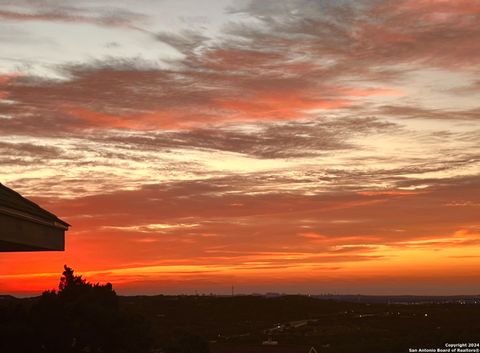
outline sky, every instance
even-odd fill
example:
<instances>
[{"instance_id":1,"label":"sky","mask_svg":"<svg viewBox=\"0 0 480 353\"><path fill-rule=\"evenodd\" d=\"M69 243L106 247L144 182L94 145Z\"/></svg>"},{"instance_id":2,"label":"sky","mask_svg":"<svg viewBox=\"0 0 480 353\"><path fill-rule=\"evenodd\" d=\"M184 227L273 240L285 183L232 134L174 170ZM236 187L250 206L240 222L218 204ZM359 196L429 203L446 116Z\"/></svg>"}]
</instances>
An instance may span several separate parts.
<instances>
[{"instance_id":1,"label":"sky","mask_svg":"<svg viewBox=\"0 0 480 353\"><path fill-rule=\"evenodd\" d=\"M119 294L230 293L233 285L237 293L480 294L480 2L476 0L252 0L206 0L72 1L0 0L0 182L28 197L73 225L67 234L65 252L7 253L0 254L0 294L37 295L56 286L65 263L92 282L111 282Z\"/></svg>"}]
</instances>

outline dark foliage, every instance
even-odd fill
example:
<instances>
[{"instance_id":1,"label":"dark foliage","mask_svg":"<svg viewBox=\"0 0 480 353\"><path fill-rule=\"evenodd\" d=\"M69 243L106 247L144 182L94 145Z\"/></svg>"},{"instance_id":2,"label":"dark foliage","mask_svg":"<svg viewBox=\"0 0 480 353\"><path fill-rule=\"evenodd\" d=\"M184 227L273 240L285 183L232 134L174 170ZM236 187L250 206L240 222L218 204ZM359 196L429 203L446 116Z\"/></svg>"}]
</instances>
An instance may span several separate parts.
<instances>
[{"instance_id":1,"label":"dark foliage","mask_svg":"<svg viewBox=\"0 0 480 353\"><path fill-rule=\"evenodd\" d=\"M205 339L198 335L183 331L177 329L163 347L163 351L166 353L209 353L209 347L208 343Z\"/></svg>"},{"instance_id":2,"label":"dark foliage","mask_svg":"<svg viewBox=\"0 0 480 353\"><path fill-rule=\"evenodd\" d=\"M149 328L145 321L142 317L127 313L119 308L118 298L110 283L103 285L89 283L80 276L76 276L71 268L66 266L57 291L45 291L39 299L28 305L19 303L3 309L0 313L0 352L25 353L78 353L83 352L100 353L144 353L150 350Z\"/></svg>"}]
</instances>

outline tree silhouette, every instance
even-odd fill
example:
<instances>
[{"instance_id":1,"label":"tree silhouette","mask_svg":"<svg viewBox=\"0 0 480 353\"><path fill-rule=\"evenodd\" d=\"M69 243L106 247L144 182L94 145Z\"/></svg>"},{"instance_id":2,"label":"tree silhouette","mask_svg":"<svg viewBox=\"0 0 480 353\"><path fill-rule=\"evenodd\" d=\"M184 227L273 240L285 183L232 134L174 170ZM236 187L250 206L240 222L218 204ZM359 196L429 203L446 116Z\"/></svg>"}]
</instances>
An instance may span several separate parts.
<instances>
[{"instance_id":1,"label":"tree silhouette","mask_svg":"<svg viewBox=\"0 0 480 353\"><path fill-rule=\"evenodd\" d=\"M82 276L75 276L74 274L74 270L66 265L64 265L64 271L60 280L59 286L59 292L64 292L73 289L77 288L81 288L87 286L86 280L83 279Z\"/></svg>"},{"instance_id":2,"label":"tree silhouette","mask_svg":"<svg viewBox=\"0 0 480 353\"><path fill-rule=\"evenodd\" d=\"M119 307L118 297L110 283L104 285L88 283L82 276L75 276L73 269L65 265L63 273L57 291L53 290L44 292L39 299L28 308L24 308L9 319L11 329L0 344L0 352L33 353L78 353L82 352L99 353L144 353L149 351L150 345L149 327L143 318L126 312Z\"/></svg>"}]
</instances>

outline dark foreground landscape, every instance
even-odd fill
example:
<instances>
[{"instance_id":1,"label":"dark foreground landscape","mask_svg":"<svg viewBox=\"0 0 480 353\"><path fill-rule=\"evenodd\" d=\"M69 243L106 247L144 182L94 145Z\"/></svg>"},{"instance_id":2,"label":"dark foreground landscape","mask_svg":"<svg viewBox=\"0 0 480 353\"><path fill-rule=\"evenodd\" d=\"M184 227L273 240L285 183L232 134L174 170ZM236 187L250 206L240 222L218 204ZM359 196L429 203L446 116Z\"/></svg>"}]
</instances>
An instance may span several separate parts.
<instances>
[{"instance_id":1,"label":"dark foreground landscape","mask_svg":"<svg viewBox=\"0 0 480 353\"><path fill-rule=\"evenodd\" d=\"M226 297L193 296L177 297L159 296L155 297L122 297L122 303L145 316L153 323L158 345L176 330L183 330L193 333L209 341L211 352L278 352L307 353L312 346L319 352L407 352L410 347L443 347L448 342L480 342L480 305L472 301L466 302L462 300L450 303L375 304L346 302L334 300L325 300L303 296L282 296L269 298L260 296ZM277 346L260 345L269 340L278 342Z\"/></svg>"},{"instance_id":2,"label":"dark foreground landscape","mask_svg":"<svg viewBox=\"0 0 480 353\"><path fill-rule=\"evenodd\" d=\"M480 297L423 297L305 296L280 295L264 296L258 295L223 297L207 295L191 296L150 296L118 297L110 285L92 285L70 272L65 272L58 291L50 291L37 298L20 299L7 296L0 297L0 353L45 352L53 353L86 352L98 352L231 353L252 353L259 352L296 353L321 352L341 353L346 352L409 352L410 348L444 348L446 343L478 343L480 339Z\"/></svg>"}]
</instances>

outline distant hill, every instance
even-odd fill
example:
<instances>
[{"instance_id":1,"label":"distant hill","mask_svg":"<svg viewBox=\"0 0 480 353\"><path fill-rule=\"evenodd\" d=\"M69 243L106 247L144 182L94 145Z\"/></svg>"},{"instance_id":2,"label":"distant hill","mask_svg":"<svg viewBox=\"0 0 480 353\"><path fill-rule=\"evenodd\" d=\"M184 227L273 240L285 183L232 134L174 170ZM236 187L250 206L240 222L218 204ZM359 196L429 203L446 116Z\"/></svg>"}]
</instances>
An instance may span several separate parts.
<instances>
[{"instance_id":1,"label":"distant hill","mask_svg":"<svg viewBox=\"0 0 480 353\"><path fill-rule=\"evenodd\" d=\"M19 299L15 297L10 295L0 295L0 300L12 300Z\"/></svg>"},{"instance_id":2,"label":"distant hill","mask_svg":"<svg viewBox=\"0 0 480 353\"><path fill-rule=\"evenodd\" d=\"M480 303L480 295L467 295L445 296L428 296L406 295L383 296L371 295L343 295L327 294L325 295L315 295L311 297L319 299L363 303L383 303L387 304L390 303L407 304L430 303L474 303L472 304Z\"/></svg>"}]
</instances>

